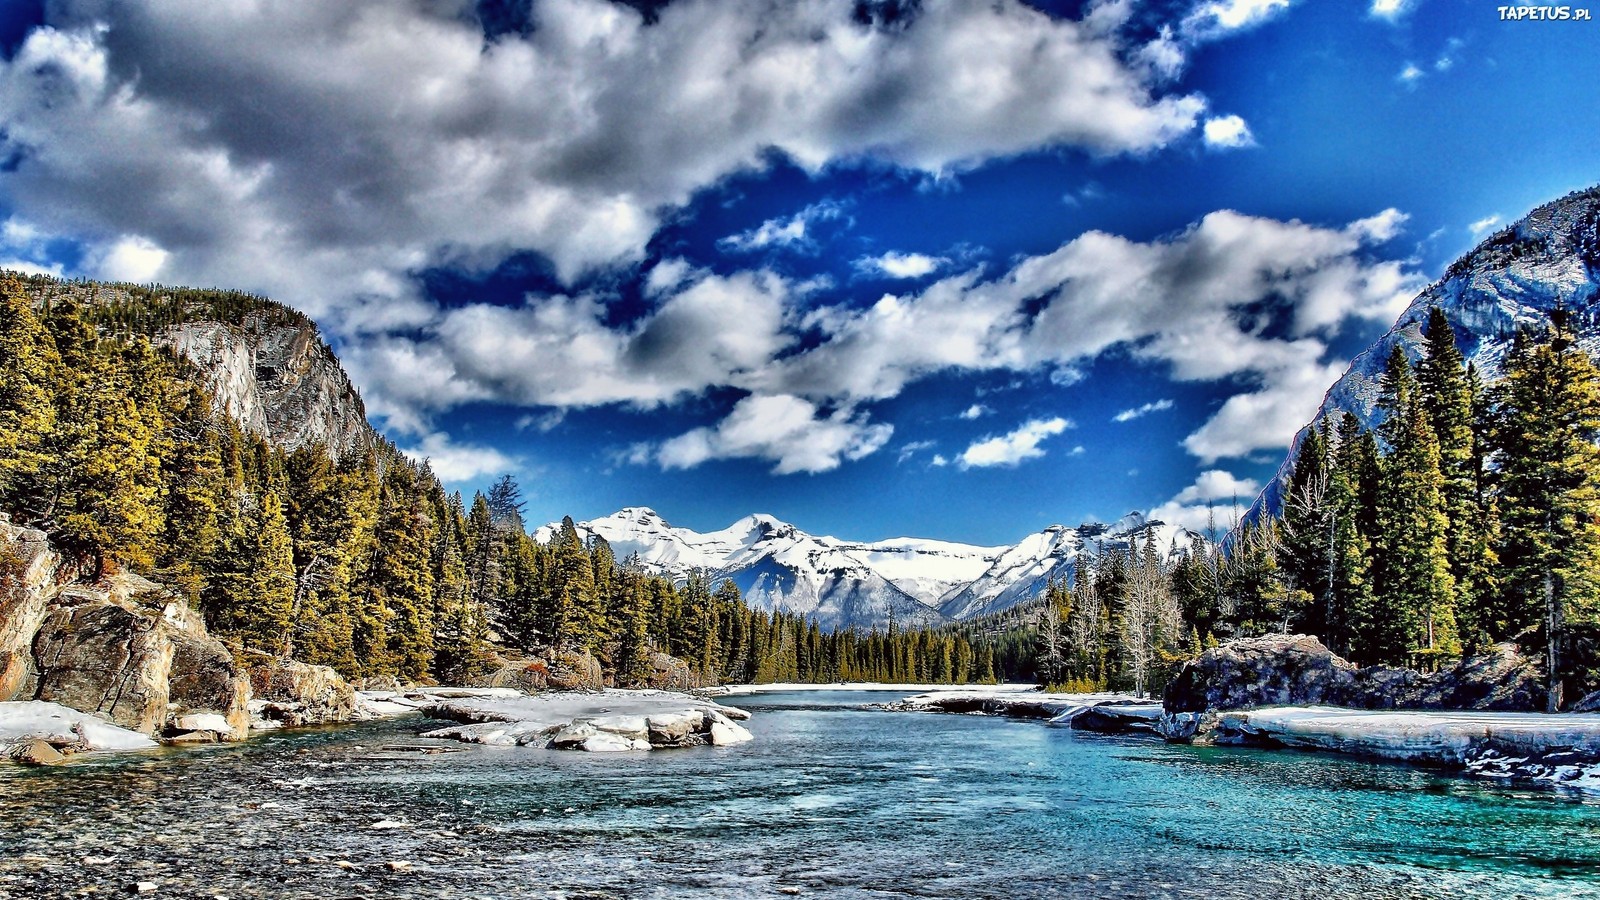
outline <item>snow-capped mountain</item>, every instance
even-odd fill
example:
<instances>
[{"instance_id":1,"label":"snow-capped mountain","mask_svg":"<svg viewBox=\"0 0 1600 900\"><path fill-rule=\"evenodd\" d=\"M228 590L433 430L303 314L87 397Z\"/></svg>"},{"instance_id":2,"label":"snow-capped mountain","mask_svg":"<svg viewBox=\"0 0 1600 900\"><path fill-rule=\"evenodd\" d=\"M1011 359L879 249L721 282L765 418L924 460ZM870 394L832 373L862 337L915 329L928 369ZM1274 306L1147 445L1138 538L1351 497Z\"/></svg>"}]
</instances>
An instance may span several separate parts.
<instances>
[{"instance_id":1,"label":"snow-capped mountain","mask_svg":"<svg viewBox=\"0 0 1600 900\"><path fill-rule=\"evenodd\" d=\"M672 526L649 508L631 508L575 526L581 538L603 537L620 561L634 556L645 571L680 579L695 571L733 580L753 607L803 614L827 629L930 625L1003 610L1039 594L1052 578L1071 578L1072 563L1085 546L1118 546L1153 529L1162 547L1188 542L1179 529L1132 514L1114 525L1088 524L1073 528L1052 526L1010 547L985 547L935 540L899 538L876 542L857 542L810 534L768 515L750 515L719 531L703 533ZM535 539L547 543L561 526L551 523L534 532Z\"/></svg>"},{"instance_id":2,"label":"snow-capped mountain","mask_svg":"<svg viewBox=\"0 0 1600 900\"><path fill-rule=\"evenodd\" d=\"M1420 293L1386 334L1353 360L1347 372L1330 388L1314 421L1349 410L1369 428L1380 423L1384 414L1377 407L1381 375L1393 346L1400 345L1414 363L1421 356L1422 328L1431 307L1438 306L1452 323L1462 355L1475 366L1484 384L1499 379L1504 359L1519 326L1548 323L1548 313L1560 305L1571 311L1584 348L1593 356L1600 356L1600 187L1593 187L1539 207L1519 221L1491 236L1450 266L1443 277ZM1290 453L1251 510L1252 517L1263 511L1277 513L1305 428L1292 443Z\"/></svg>"}]
</instances>

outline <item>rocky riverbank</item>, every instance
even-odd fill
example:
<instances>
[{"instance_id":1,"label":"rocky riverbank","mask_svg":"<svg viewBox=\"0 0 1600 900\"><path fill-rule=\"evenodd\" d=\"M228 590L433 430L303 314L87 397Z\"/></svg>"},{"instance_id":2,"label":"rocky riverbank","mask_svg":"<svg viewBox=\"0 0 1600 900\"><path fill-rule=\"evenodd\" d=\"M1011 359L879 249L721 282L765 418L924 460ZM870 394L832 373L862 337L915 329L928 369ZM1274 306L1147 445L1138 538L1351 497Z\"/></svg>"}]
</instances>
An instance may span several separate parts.
<instances>
[{"instance_id":1,"label":"rocky riverbank","mask_svg":"<svg viewBox=\"0 0 1600 900\"><path fill-rule=\"evenodd\" d=\"M1580 713L1538 714L1544 696L1537 667L1508 644L1432 673L1376 666L1360 668L1332 653L1313 636L1277 635L1235 641L1209 650L1185 665L1167 688L1157 730L1169 741L1311 750L1430 766L1477 777L1600 788L1600 715Z\"/></svg>"}]
</instances>

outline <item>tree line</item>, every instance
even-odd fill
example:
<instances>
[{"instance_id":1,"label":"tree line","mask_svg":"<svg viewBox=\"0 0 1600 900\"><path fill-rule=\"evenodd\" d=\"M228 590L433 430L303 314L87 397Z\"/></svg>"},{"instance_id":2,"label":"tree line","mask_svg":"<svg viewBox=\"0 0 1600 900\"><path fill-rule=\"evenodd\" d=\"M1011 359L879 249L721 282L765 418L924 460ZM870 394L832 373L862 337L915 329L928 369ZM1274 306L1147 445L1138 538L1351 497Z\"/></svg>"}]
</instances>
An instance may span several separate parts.
<instances>
[{"instance_id":1,"label":"tree line","mask_svg":"<svg viewBox=\"0 0 1600 900\"><path fill-rule=\"evenodd\" d=\"M1596 686L1600 662L1600 373L1578 343L1570 313L1558 308L1543 327L1523 327L1514 337L1502 365L1503 378L1486 387L1460 354L1454 331L1442 311L1432 309L1421 331L1421 353L1414 363L1397 344L1376 387L1380 426L1368 430L1350 413L1318 422L1302 436L1278 514L1235 525L1224 541L1194 540L1188 548L1158 548L1151 537L1125 548L1084 549L1071 582L1052 584L1036 614L1034 666L1040 680L1080 688L1158 689L1179 662L1222 637L1295 632L1315 634L1334 651L1359 664L1401 665L1428 670L1508 640L1536 653L1545 671L1551 711Z\"/></svg>"},{"instance_id":2,"label":"tree line","mask_svg":"<svg viewBox=\"0 0 1600 900\"><path fill-rule=\"evenodd\" d=\"M271 302L233 292L163 291L80 305L72 294L37 302L18 278L0 277L0 508L16 522L41 528L93 577L123 569L157 578L189 597L214 632L242 647L332 667L348 677L395 676L410 680L468 681L494 666L496 652L591 652L619 686L650 682L660 653L683 659L698 681L978 681L994 679L993 648L929 630L824 633L798 616L750 609L733 582L696 574L681 583L645 573L635 560L618 560L602 539L581 540L569 518L546 545L531 538L523 522L520 489L509 476L469 502L445 490L427 464L414 462L382 439L369 450L336 457L320 445L284 451L218 412L184 360L150 343L160 329L189 320L265 310L287 324L302 321Z\"/></svg>"}]
</instances>

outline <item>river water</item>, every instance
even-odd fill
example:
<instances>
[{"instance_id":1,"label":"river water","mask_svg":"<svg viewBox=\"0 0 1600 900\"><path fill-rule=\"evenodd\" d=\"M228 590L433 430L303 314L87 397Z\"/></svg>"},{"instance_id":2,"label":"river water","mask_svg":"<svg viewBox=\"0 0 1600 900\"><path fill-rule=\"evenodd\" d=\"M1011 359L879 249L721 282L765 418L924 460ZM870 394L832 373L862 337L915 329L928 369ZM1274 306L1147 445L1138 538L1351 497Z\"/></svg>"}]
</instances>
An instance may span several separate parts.
<instances>
[{"instance_id":1,"label":"river water","mask_svg":"<svg viewBox=\"0 0 1600 900\"><path fill-rule=\"evenodd\" d=\"M484 747L431 755L382 748L416 743L417 717L339 729L272 734L241 745L82 760L56 770L0 767L0 898L114 896L154 883L154 896L253 898L480 897L1168 897L1251 898L1600 897L1600 801L1583 795L1506 789L1403 767L1295 753L1169 746L1145 738L1083 734L1025 721L863 709L896 696L882 692L762 693L733 701L754 712L752 745L611 755Z\"/></svg>"}]
</instances>

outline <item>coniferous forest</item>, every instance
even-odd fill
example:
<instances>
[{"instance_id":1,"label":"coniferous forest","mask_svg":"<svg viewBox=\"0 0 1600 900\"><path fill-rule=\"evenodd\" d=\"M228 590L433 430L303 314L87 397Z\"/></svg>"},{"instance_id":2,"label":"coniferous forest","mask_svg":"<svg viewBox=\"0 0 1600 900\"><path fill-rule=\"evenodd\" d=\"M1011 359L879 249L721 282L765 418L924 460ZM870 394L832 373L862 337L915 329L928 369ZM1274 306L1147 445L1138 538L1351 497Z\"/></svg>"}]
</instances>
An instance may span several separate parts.
<instances>
[{"instance_id":1,"label":"coniferous forest","mask_svg":"<svg viewBox=\"0 0 1600 900\"><path fill-rule=\"evenodd\" d=\"M1158 689L1182 661L1220 638L1276 633L1310 633L1355 663L1431 669L1510 640L1543 665L1552 711L1596 688L1600 668L1600 372L1579 345L1568 314L1558 309L1547 324L1519 332L1503 364L1503 377L1487 386L1464 361L1446 316L1434 308L1423 329L1423 353L1414 363L1398 347L1388 358L1380 387L1381 425L1372 432L1350 414L1314 424L1301 440L1279 514L1237 524L1221 542L1199 540L1170 554L1152 545L1085 553L1072 584L1053 584L1030 619L1037 623L1032 658L1038 679L1075 688Z\"/></svg>"},{"instance_id":2,"label":"coniferous forest","mask_svg":"<svg viewBox=\"0 0 1600 900\"><path fill-rule=\"evenodd\" d=\"M68 299L36 304L19 279L0 278L0 510L17 523L41 528L92 577L126 569L179 589L202 613L211 631L242 648L329 666L348 677L391 676L414 681L465 682L488 672L505 656L591 653L617 686L650 684L660 653L683 661L696 683L858 680L955 683L995 680L995 647L956 633L925 630L825 633L796 615L751 610L732 581L694 576L682 584L644 573L635 560L618 559L602 539L583 542L568 518L548 546L532 539L522 518L521 487L509 476L470 500L446 491L432 471L378 438L367 451L336 457L322 446L278 449L216 410L185 361L150 341L162 328L192 320L240 321L246 314L298 316L277 304L230 291L133 292L134 302L82 304Z\"/></svg>"}]
</instances>

